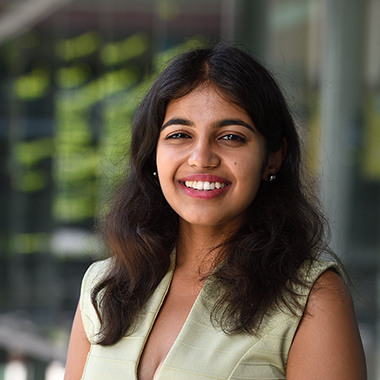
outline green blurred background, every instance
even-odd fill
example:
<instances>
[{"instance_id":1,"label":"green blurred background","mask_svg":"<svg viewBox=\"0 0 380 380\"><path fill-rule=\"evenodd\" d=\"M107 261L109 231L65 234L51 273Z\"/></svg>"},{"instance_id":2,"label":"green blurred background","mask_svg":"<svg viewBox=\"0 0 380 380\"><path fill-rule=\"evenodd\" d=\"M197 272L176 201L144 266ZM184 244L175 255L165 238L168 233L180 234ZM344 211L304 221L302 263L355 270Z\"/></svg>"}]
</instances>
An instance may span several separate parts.
<instances>
[{"instance_id":1,"label":"green blurred background","mask_svg":"<svg viewBox=\"0 0 380 380\"><path fill-rule=\"evenodd\" d=\"M62 380L69 333L83 273L92 261L102 256L102 249L94 230L94 217L99 211L98 202L107 198L124 162L134 110L166 60L174 54L205 41L234 40L263 60L279 80L291 105L304 143L306 164L317 180L319 193L332 225L332 247L347 265L356 286L355 298L360 326L367 356L370 380L380 379L379 284L380 235L380 0L0 0L0 380Z\"/></svg>"}]
</instances>

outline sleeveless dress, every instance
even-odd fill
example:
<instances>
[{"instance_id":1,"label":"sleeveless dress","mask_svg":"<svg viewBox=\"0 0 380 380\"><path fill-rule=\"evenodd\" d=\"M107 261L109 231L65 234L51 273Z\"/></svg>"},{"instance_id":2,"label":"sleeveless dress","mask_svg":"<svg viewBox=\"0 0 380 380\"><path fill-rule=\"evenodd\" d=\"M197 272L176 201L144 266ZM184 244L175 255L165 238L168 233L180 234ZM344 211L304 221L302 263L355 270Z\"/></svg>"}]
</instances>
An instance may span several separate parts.
<instances>
[{"instance_id":1,"label":"sleeveless dress","mask_svg":"<svg viewBox=\"0 0 380 380\"><path fill-rule=\"evenodd\" d=\"M243 380L247 379L268 380L285 379L288 353L295 333L302 315L279 310L267 316L257 335L243 334L228 335L211 323L207 303L211 302L210 297L206 297L204 287L195 302L179 334L154 380ZM100 326L96 312L91 303L91 290L105 272L112 259L93 263L85 274L82 284L80 307L85 331L89 340L92 344L85 366L82 380L137 380L137 368L147 339L169 288L173 274L175 263L173 259L169 270L149 300L143 313L139 316L137 325L133 333L112 346L105 347L95 344L96 336ZM316 260L309 269L303 273L309 284L309 288L297 288L300 303L305 306L310 289L319 276L328 269L332 269L342 275L336 264Z\"/></svg>"}]
</instances>

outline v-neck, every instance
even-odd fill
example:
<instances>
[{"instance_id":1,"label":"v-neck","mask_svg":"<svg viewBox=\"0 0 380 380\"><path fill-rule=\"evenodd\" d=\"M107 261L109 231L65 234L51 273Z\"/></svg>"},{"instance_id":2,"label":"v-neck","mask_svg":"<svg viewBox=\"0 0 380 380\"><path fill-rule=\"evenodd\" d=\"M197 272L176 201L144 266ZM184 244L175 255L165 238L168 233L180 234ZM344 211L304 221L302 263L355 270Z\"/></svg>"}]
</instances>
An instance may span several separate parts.
<instances>
[{"instance_id":1,"label":"v-neck","mask_svg":"<svg viewBox=\"0 0 380 380\"><path fill-rule=\"evenodd\" d=\"M155 323L167 296L174 276L176 261L175 253L173 253L171 259L171 264L167 273L161 281L151 298L153 302L149 302L146 309L145 318L149 314L149 319L145 325L143 330L139 332L145 337L140 347L136 361L135 372L135 380L139 380L137 375L142 356L144 352L146 345ZM176 343L182 332L186 327L187 322L201 295L203 288L202 288L194 302L186 319L173 343L163 361L158 371L152 380L159 380L162 368L164 367L168 359L175 350Z\"/></svg>"},{"instance_id":2,"label":"v-neck","mask_svg":"<svg viewBox=\"0 0 380 380\"><path fill-rule=\"evenodd\" d=\"M219 289L214 294L214 287L204 285L196 299L181 329L154 380L196 380L279 379L286 379L285 372L288 352L301 316L285 313L279 308L266 316L257 334L227 334L209 318ZM82 284L81 297L81 308L83 324L89 340L94 341L89 352L82 378L86 380L123 379L137 380L136 369L150 332L168 292L174 273L174 262L148 301L145 308L138 316L134 330L114 345L105 347L94 343L101 327L98 316L91 302L91 291L109 265L109 261L97 262L87 271ZM318 261L304 275L310 285L325 271L330 268L340 271L335 264ZM306 302L309 289L300 289L302 296L298 299L301 304Z\"/></svg>"}]
</instances>

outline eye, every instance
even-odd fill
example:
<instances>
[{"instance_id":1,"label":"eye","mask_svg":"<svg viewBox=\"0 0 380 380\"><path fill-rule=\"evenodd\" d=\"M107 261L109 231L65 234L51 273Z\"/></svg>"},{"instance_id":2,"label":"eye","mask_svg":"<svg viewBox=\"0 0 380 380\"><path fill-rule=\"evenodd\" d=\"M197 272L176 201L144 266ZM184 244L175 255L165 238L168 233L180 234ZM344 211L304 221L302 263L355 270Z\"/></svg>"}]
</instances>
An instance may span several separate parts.
<instances>
[{"instance_id":1,"label":"eye","mask_svg":"<svg viewBox=\"0 0 380 380\"><path fill-rule=\"evenodd\" d=\"M171 139L187 139L191 137L188 134L180 132L176 133L174 133L169 135L169 136L166 137L166 140Z\"/></svg>"},{"instance_id":2,"label":"eye","mask_svg":"<svg viewBox=\"0 0 380 380\"><path fill-rule=\"evenodd\" d=\"M238 142L246 142L246 139L244 137L234 134L228 134L221 137L221 140L235 141Z\"/></svg>"}]
</instances>

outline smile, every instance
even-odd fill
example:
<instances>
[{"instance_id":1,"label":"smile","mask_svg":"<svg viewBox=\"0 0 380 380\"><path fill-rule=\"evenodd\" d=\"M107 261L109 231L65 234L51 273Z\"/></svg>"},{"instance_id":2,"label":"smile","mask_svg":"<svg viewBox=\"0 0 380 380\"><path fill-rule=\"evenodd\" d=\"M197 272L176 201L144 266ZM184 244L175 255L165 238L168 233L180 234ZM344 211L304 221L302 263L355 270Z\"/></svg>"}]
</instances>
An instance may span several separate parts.
<instances>
[{"instance_id":1,"label":"smile","mask_svg":"<svg viewBox=\"0 0 380 380\"><path fill-rule=\"evenodd\" d=\"M225 188L228 184L219 182L201 181L185 181L184 184L187 188L191 188L200 191L208 191L212 190Z\"/></svg>"}]
</instances>

